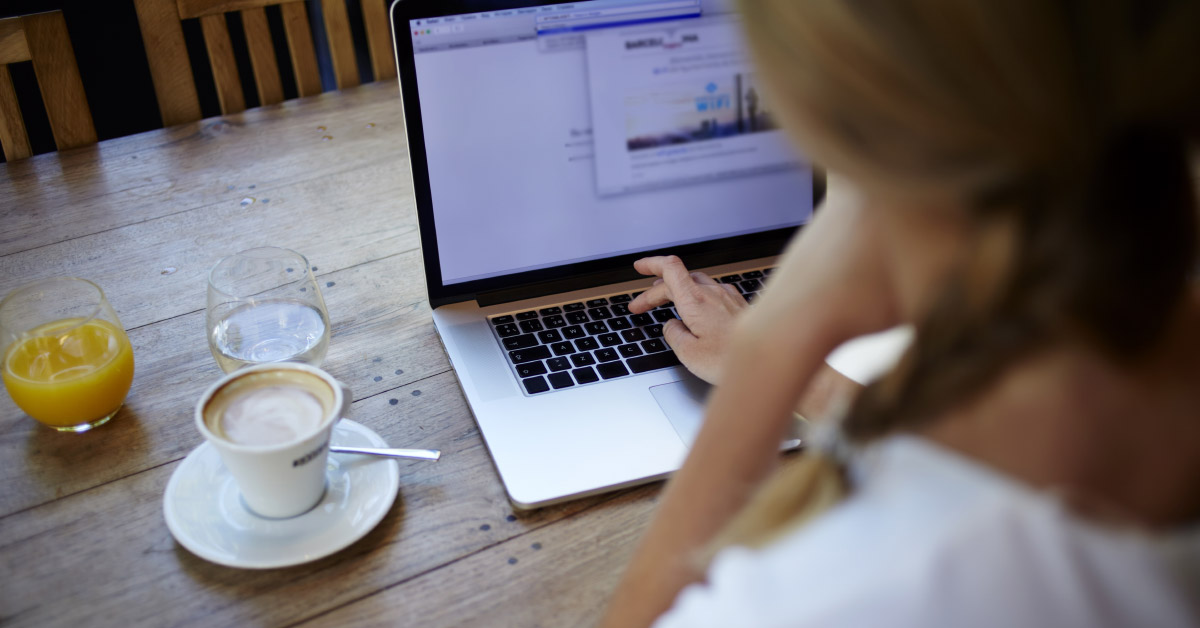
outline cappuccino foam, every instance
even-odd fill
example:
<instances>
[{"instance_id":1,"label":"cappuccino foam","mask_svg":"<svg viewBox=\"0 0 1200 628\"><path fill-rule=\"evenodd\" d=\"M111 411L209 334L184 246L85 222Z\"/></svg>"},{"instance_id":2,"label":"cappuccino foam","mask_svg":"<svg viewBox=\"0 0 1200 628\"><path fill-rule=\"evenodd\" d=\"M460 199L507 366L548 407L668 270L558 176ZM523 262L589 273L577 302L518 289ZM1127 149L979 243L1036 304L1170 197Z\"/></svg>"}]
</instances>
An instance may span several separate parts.
<instances>
[{"instance_id":1,"label":"cappuccino foam","mask_svg":"<svg viewBox=\"0 0 1200 628\"><path fill-rule=\"evenodd\" d=\"M248 373L235 379L216 392L203 411L206 424L221 439L237 444L259 446L293 442L317 432L332 411L333 392L324 381L310 374L283 370Z\"/></svg>"},{"instance_id":2,"label":"cappuccino foam","mask_svg":"<svg viewBox=\"0 0 1200 628\"><path fill-rule=\"evenodd\" d=\"M221 431L230 442L249 445L265 445L289 442L316 431L324 416L324 408L316 397L303 389L281 386L272 386L253 390L233 400L226 408L221 417Z\"/></svg>"}]
</instances>

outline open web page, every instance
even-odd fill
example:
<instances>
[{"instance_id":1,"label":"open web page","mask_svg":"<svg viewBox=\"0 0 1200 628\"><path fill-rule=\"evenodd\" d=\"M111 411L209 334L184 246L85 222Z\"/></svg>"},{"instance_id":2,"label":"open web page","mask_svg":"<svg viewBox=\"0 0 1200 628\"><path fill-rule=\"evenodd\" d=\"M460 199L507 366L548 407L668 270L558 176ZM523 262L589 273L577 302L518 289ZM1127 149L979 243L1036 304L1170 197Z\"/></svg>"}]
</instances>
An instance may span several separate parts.
<instances>
[{"instance_id":1,"label":"open web page","mask_svg":"<svg viewBox=\"0 0 1200 628\"><path fill-rule=\"evenodd\" d=\"M650 188L685 184L799 167L799 160L762 100L735 18L721 17L667 22L646 27L599 30L588 33L586 45L598 192L603 195L633 192Z\"/></svg>"},{"instance_id":2,"label":"open web page","mask_svg":"<svg viewBox=\"0 0 1200 628\"><path fill-rule=\"evenodd\" d=\"M713 81L736 113L735 89L742 93L743 125L756 115L755 130L742 138L728 136L729 115L722 104L716 117L723 131L708 131L714 137L675 143L676 148L724 143L726 152L738 138L757 142L757 156L714 155L685 163L663 153L629 160L630 142L672 133L692 122L683 115L636 114L640 107L625 100L616 103L618 126L606 125L594 112L597 101L589 71L593 64L619 72L622 64L638 64L619 49L610 60L590 56L591 39L609 29L628 29L643 21L660 26L691 21L710 30L702 22L724 12L721 4L707 1L641 2L601 0L413 21L413 42L442 277L449 284L798 225L811 218L812 171L793 152L767 159L769 108L757 103L754 115L747 95L754 78L734 61L705 75L698 67L691 75L707 80L698 90L687 91L692 103ZM622 99L644 87L653 91L653 80L639 86L637 76L625 81L609 78L622 85ZM736 37L736 23L724 19L724 27ZM630 127L629 117L648 120Z\"/></svg>"}]
</instances>

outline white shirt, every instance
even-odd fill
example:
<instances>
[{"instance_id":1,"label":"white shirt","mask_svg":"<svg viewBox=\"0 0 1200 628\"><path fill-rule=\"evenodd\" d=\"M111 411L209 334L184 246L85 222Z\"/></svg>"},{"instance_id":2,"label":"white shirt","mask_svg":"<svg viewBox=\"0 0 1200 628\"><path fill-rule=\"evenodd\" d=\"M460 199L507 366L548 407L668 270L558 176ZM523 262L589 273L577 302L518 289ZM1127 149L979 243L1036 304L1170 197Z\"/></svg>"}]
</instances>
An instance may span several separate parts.
<instances>
[{"instance_id":1,"label":"white shirt","mask_svg":"<svg viewBox=\"0 0 1200 628\"><path fill-rule=\"evenodd\" d=\"M1200 528L1156 536L1100 526L1080 519L1054 499L928 441L910 436L893 436L867 449L853 465L858 488L849 499L815 520L758 551L737 547L721 551L711 566L706 584L691 585L679 594L674 607L660 618L655 628L728 627L1011 627L1101 628L1133 626L1163 628L1200 627Z\"/></svg>"}]
</instances>

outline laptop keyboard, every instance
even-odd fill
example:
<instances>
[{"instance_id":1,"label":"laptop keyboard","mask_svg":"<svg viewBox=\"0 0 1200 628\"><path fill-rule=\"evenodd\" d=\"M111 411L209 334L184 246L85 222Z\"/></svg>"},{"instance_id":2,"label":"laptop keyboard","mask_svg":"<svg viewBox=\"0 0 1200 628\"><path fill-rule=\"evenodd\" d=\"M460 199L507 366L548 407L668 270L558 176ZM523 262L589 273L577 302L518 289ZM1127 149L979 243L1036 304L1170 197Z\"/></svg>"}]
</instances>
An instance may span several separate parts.
<instances>
[{"instance_id":1,"label":"laptop keyboard","mask_svg":"<svg viewBox=\"0 0 1200 628\"><path fill-rule=\"evenodd\" d=\"M678 316L671 302L642 314L631 314L627 305L642 292L613 293L602 297L498 315L489 318L493 332L508 357L513 372L520 382L525 395L534 395L677 366L680 362L663 338L663 324ZM714 277L717 281L735 286L749 302L755 300L773 267Z\"/></svg>"}]
</instances>

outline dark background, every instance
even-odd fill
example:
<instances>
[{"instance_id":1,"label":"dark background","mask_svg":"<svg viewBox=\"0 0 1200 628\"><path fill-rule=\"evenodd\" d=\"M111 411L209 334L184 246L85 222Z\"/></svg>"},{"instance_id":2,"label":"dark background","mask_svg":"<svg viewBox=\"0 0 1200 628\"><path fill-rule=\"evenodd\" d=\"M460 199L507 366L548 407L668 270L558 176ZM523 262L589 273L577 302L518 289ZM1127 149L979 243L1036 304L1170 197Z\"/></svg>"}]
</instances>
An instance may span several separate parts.
<instances>
[{"instance_id":1,"label":"dark background","mask_svg":"<svg viewBox=\"0 0 1200 628\"><path fill-rule=\"evenodd\" d=\"M160 128L162 124L138 21L132 0L0 0L0 18L61 9L64 15L99 140L103 140ZM55 148L31 61L9 65L34 154L53 152ZM198 19L182 21L184 35L204 118L221 114ZM225 15L248 109L259 105L239 13ZM320 0L306 0L324 92L336 89L321 12ZM282 78L285 99L296 98L297 92L278 6L266 10ZM373 81L360 2L356 0L324 0L347 3L360 78L363 83ZM372 0L388 6L390 0Z\"/></svg>"}]
</instances>

